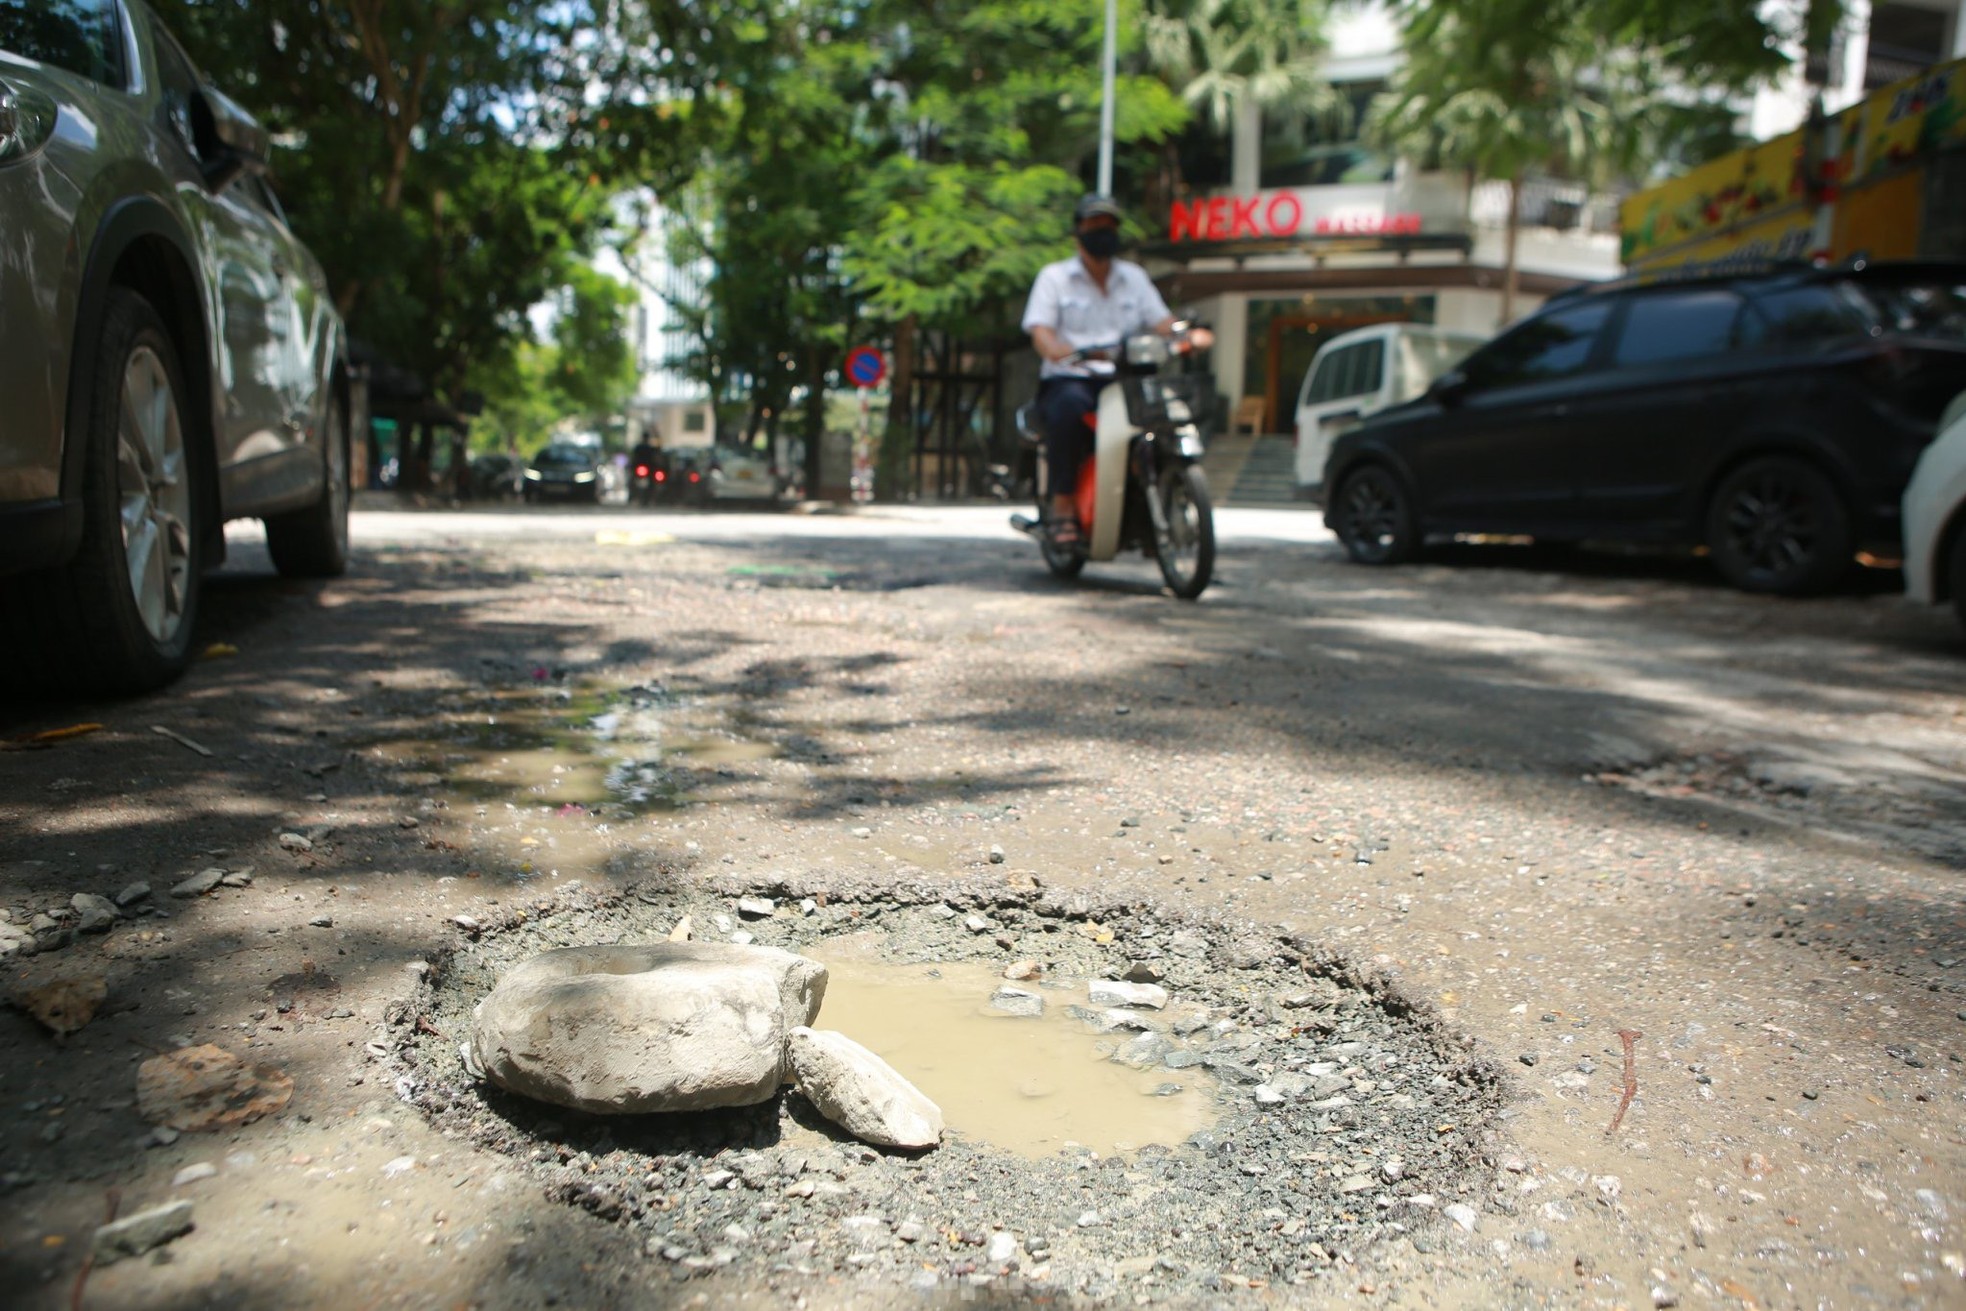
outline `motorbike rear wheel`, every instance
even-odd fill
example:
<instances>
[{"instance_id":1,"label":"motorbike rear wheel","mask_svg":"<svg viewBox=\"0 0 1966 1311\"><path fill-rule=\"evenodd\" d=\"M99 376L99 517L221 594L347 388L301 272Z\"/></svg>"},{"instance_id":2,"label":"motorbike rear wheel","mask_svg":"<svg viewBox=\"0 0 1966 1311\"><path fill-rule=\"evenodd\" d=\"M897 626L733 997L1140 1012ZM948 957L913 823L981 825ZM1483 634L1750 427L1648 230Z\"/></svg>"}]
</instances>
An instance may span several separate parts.
<instances>
[{"instance_id":1,"label":"motorbike rear wheel","mask_svg":"<svg viewBox=\"0 0 1966 1311\"><path fill-rule=\"evenodd\" d=\"M1201 466L1190 464L1164 468L1150 494L1155 498L1154 545L1156 559L1169 590L1179 599L1195 600L1211 582L1215 553L1215 541L1211 500Z\"/></svg>"}]
</instances>

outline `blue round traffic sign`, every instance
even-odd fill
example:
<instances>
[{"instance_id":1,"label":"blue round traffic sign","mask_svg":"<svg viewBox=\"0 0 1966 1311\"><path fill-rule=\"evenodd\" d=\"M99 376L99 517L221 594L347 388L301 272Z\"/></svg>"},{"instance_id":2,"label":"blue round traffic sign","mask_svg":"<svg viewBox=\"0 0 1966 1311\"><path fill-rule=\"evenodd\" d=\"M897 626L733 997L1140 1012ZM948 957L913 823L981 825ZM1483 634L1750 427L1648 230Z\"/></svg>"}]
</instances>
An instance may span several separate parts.
<instances>
[{"instance_id":1,"label":"blue round traffic sign","mask_svg":"<svg viewBox=\"0 0 1966 1311\"><path fill-rule=\"evenodd\" d=\"M845 362L845 372L848 379L855 387L864 389L878 386L885 376L886 364L881 352L871 347L862 346L852 349Z\"/></svg>"}]
</instances>

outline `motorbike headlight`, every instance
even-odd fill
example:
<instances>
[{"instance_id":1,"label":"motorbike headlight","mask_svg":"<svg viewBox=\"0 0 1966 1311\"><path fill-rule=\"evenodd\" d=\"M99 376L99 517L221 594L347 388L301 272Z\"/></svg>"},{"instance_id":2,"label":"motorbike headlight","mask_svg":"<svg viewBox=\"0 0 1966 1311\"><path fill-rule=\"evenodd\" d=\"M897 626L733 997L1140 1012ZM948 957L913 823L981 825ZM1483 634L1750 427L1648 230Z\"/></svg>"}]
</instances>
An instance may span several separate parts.
<instances>
[{"instance_id":1,"label":"motorbike headlight","mask_svg":"<svg viewBox=\"0 0 1966 1311\"><path fill-rule=\"evenodd\" d=\"M523 472L524 478L528 480L540 480L542 475L539 470L532 468L526 468Z\"/></svg>"},{"instance_id":2,"label":"motorbike headlight","mask_svg":"<svg viewBox=\"0 0 1966 1311\"><path fill-rule=\"evenodd\" d=\"M585 471L574 474L573 481L577 483L584 483L594 481L597 475L595 471Z\"/></svg>"},{"instance_id":3,"label":"motorbike headlight","mask_svg":"<svg viewBox=\"0 0 1966 1311\"><path fill-rule=\"evenodd\" d=\"M1125 344L1126 363L1134 367L1157 367L1169 359L1169 345L1166 339L1157 334L1141 334L1129 338Z\"/></svg>"},{"instance_id":4,"label":"motorbike headlight","mask_svg":"<svg viewBox=\"0 0 1966 1311\"><path fill-rule=\"evenodd\" d=\"M1164 403L1168 421L1176 423L1186 423L1191 421L1193 417L1192 412L1186 400L1178 397L1168 397Z\"/></svg>"}]
</instances>

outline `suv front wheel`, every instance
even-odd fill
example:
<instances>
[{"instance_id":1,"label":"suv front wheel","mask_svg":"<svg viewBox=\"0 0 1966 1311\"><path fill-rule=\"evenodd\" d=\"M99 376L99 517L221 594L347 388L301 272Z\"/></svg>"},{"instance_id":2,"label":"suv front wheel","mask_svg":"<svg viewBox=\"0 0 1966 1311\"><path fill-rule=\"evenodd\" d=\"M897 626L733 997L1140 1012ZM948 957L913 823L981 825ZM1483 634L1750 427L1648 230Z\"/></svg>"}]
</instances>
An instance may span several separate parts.
<instances>
[{"instance_id":1,"label":"suv front wheel","mask_svg":"<svg viewBox=\"0 0 1966 1311\"><path fill-rule=\"evenodd\" d=\"M193 464L183 400L186 394L176 351L159 316L147 300L121 287L110 291L100 337L77 353L78 366L94 368L86 382L87 414L82 431L67 434L83 444L82 541L68 564L7 581L0 597L0 627L9 633L6 657L33 684L79 692L123 694L154 690L176 679L188 664L202 583L204 528L209 510Z\"/></svg>"},{"instance_id":2,"label":"suv front wheel","mask_svg":"<svg viewBox=\"0 0 1966 1311\"><path fill-rule=\"evenodd\" d=\"M1706 542L1715 565L1728 582L1745 591L1796 597L1826 590L1845 575L1852 559L1853 549L1848 514L1829 480L1813 466L1793 457L1773 456L1751 460L1725 477L1715 491L1707 513Z\"/></svg>"}]
</instances>

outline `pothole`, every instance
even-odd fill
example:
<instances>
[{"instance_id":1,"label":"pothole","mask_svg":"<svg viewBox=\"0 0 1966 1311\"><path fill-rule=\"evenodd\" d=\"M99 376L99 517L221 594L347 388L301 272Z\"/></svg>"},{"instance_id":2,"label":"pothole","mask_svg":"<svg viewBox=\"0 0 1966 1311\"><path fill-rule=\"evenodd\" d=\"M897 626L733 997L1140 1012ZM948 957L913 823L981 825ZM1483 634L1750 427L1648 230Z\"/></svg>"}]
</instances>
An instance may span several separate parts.
<instances>
[{"instance_id":1,"label":"pothole","mask_svg":"<svg viewBox=\"0 0 1966 1311\"><path fill-rule=\"evenodd\" d=\"M1313 1282L1365 1258L1376 1245L1439 1224L1440 1208L1477 1192L1478 1158L1499 1106L1499 1075L1389 983L1298 937L1183 917L1153 905L1101 906L1084 898L983 883L879 888L814 880L757 890L780 900L772 918L740 920L734 896L651 885L607 895L575 887L518 907L437 955L413 999L392 1014L398 1090L446 1132L513 1158L548 1194L643 1234L652 1277L683 1279L723 1267L791 1289L812 1276L858 1278L930 1289L955 1283L1095 1296L1190 1297L1223 1287ZM513 1097L469 1078L456 1051L474 1008L509 967L555 946L664 939L684 915L707 940L740 935L822 959L836 972L817 1026L840 1029L883 1055L942 1104L950 1129L941 1148L915 1155L883 1153L843 1137L791 1089L760 1107L684 1115L597 1118ZM1170 1004L1120 1028L1087 1001L1091 980L1160 972ZM1045 1020L995 1016L982 1009L1009 963L1039 961L1041 980L1015 983L1046 998Z\"/></svg>"}]
</instances>

